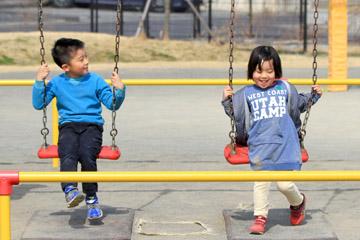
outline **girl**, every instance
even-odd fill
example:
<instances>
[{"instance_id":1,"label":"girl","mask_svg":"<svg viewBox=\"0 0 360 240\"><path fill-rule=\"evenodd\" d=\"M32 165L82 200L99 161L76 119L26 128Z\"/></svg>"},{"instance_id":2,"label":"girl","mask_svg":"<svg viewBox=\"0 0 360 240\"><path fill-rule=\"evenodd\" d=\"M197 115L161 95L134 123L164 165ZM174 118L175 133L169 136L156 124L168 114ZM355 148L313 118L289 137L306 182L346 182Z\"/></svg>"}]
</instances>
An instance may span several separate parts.
<instances>
[{"instance_id":1,"label":"girl","mask_svg":"<svg viewBox=\"0 0 360 240\"><path fill-rule=\"evenodd\" d=\"M237 143L248 145L250 164L253 170L300 170L302 162L298 133L301 125L300 113L306 111L306 106L311 97L313 104L322 96L322 91L318 85L311 86L314 94L299 94L294 86L284 80L279 80L282 76L282 70L280 57L274 48L270 46L258 46L252 52L248 64L248 79L254 80L254 85L246 86L234 94L230 86L224 88L222 101L226 114L230 116L233 108L237 135ZM254 221L249 230L251 234L263 234L265 230L269 206L268 198L271 182L254 182ZM301 193L293 182L277 182L277 188L287 199L290 205L290 221L292 225L298 225L302 223L305 217L305 195Z\"/></svg>"}]
</instances>

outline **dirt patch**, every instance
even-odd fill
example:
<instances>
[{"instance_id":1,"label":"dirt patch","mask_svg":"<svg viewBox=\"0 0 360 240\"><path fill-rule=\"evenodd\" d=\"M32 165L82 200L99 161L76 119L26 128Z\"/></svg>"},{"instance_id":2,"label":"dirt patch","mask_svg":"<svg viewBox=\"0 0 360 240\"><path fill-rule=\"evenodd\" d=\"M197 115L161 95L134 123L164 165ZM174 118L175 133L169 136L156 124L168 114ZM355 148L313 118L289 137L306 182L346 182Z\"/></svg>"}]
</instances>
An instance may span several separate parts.
<instances>
[{"instance_id":1,"label":"dirt patch","mask_svg":"<svg viewBox=\"0 0 360 240\"><path fill-rule=\"evenodd\" d=\"M159 66L187 68L196 67L202 67L206 68L217 67L228 67L228 44L207 43L206 41L175 41L147 40L129 37L121 37L120 48L120 66L129 67L150 67ZM19 71L19 65L23 69L28 67L32 69L39 64L40 60L39 51L39 32L15 32L13 33L0 33L0 71ZM45 32L45 44L46 62L53 63L50 52L53 44L58 38L65 37L78 38L85 42L87 50L91 63L94 68L98 68L111 66L113 62L114 48L114 36L109 34L91 33L57 32ZM312 64L312 58L311 53L304 54L297 54L285 52L281 49L281 46L274 46L279 50L284 67L311 68ZM234 51L234 66L246 66L251 49L253 46L241 44L236 44ZM349 46L349 53L352 53L348 60L349 66L360 66L360 48ZM320 47L318 61L320 67L328 65L327 53L327 49Z\"/></svg>"}]
</instances>

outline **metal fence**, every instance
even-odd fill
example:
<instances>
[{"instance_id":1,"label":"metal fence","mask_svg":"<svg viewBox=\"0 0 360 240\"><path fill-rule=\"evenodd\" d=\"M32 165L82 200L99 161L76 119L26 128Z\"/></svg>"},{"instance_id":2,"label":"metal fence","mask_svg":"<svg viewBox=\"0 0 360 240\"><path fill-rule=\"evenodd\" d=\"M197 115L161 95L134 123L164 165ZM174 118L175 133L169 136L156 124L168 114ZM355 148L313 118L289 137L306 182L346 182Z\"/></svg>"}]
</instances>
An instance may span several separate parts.
<instances>
[{"instance_id":1,"label":"metal fence","mask_svg":"<svg viewBox=\"0 0 360 240\"><path fill-rule=\"evenodd\" d=\"M304 30L306 34L311 44L313 15L313 0L236 0L236 40L243 43L279 44L295 49L303 48ZM92 22L98 24L96 29L89 24L95 15L91 15L89 6L85 7L74 6L70 8L56 8L50 5L44 8L45 21L44 30L49 31L66 31L87 32L95 29L99 32L108 33L115 33L115 6L106 8L99 6L97 21ZM0 4L0 32L21 31L37 31L37 14L36 1L15 1L3 0ZM206 40L209 34L190 9L185 12L172 12L170 18L170 39L191 39L198 38ZM227 42L230 4L230 0L203 0L200 10L201 15L205 22L209 23L209 10L211 5L211 28L215 36ZM358 43L360 39L360 0L348 0L348 38L350 44ZM150 12L148 18L148 38L161 38L163 33L164 17L163 12ZM123 35L132 36L136 33L142 13L138 11L123 11ZM320 44L327 44L328 1L320 1L319 20L319 31L318 36ZM303 23L307 23L307 30ZM307 2L307 8L304 7Z\"/></svg>"}]
</instances>

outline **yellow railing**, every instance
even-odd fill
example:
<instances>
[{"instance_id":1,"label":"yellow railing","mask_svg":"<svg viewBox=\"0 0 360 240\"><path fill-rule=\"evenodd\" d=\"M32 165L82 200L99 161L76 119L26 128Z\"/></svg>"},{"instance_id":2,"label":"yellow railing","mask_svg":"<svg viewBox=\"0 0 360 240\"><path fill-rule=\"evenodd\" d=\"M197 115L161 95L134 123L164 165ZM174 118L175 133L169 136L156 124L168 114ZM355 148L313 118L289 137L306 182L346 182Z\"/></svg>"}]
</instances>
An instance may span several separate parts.
<instances>
[{"instance_id":1,"label":"yellow railing","mask_svg":"<svg viewBox=\"0 0 360 240\"><path fill-rule=\"evenodd\" d=\"M13 184L21 183L40 182L232 182L267 181L360 181L360 171L241 171L185 171L131 172L23 172L7 174L0 171L0 240L11 240L10 209L10 200L11 188Z\"/></svg>"},{"instance_id":2,"label":"yellow railing","mask_svg":"<svg viewBox=\"0 0 360 240\"><path fill-rule=\"evenodd\" d=\"M263 181L360 181L360 171L240 171L170 171L166 172L162 171L155 171L151 172L20 172L19 175L20 182L75 182L158 182L232 182Z\"/></svg>"},{"instance_id":3,"label":"yellow railing","mask_svg":"<svg viewBox=\"0 0 360 240\"><path fill-rule=\"evenodd\" d=\"M144 86L151 85L228 85L228 79L204 79L200 79L127 79L123 80L126 85L140 85ZM317 83L321 85L356 85L360 85L360 78L349 78L347 79L318 79ZM0 86L32 86L35 80L4 79L0 81ZM290 78L289 82L296 85L311 85L313 80L309 79L298 79ZM253 84L253 82L249 80L245 79L234 79L233 82L234 85L246 85ZM107 80L108 84L111 81Z\"/></svg>"}]
</instances>

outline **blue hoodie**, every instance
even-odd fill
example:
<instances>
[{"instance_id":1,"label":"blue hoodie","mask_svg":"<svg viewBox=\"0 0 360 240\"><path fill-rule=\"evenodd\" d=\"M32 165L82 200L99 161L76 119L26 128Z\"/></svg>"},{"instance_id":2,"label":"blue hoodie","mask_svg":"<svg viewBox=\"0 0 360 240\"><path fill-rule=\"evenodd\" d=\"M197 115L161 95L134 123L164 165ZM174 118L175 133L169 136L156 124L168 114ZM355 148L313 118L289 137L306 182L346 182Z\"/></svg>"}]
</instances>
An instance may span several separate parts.
<instances>
[{"instance_id":1,"label":"blue hoodie","mask_svg":"<svg viewBox=\"0 0 360 240\"><path fill-rule=\"evenodd\" d=\"M226 113L231 117L231 103L233 106L237 136L237 140L240 144L249 146L249 156L251 167L255 170L300 170L302 165L298 133L301 126L300 113L306 111L307 102L311 98L311 94L299 94L294 86L283 80L277 80L273 86L263 89L255 85L247 86L236 92L231 100L229 99L222 102ZM319 95L314 95L312 100L314 104L319 99Z\"/></svg>"},{"instance_id":2,"label":"blue hoodie","mask_svg":"<svg viewBox=\"0 0 360 240\"><path fill-rule=\"evenodd\" d=\"M113 95L112 90L102 77L94 73L89 73L79 78L74 79L69 77L64 73L53 78L46 86L46 97L45 106L49 104L55 96L57 100L57 107L59 114L59 125L69 122L83 122L94 123L100 125L104 125L104 120L101 115L102 111L101 106L101 102L110 110L112 110L112 103ZM33 88L32 100L34 108L39 110L44 108L43 98L44 94L44 85L42 81L35 81ZM118 88L115 92L115 110L119 109L125 97L125 88L122 90Z\"/></svg>"}]
</instances>

